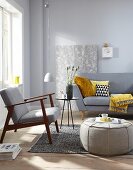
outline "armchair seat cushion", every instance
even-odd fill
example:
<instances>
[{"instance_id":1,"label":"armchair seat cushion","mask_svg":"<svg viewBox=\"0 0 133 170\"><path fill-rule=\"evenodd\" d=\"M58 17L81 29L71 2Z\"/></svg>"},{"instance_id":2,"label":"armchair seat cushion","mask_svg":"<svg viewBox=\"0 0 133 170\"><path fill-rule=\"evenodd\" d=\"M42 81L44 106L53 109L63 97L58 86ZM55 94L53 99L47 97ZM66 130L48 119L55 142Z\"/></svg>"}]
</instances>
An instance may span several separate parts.
<instances>
[{"instance_id":1,"label":"armchair seat cushion","mask_svg":"<svg viewBox=\"0 0 133 170\"><path fill-rule=\"evenodd\" d=\"M85 97L83 100L85 105L92 105L96 106L94 105L100 106L109 105L110 99L110 97L103 97L97 96L99 97L93 96L89 96L91 97Z\"/></svg>"},{"instance_id":2,"label":"armchair seat cushion","mask_svg":"<svg viewBox=\"0 0 133 170\"><path fill-rule=\"evenodd\" d=\"M32 110L27 113L24 115L19 119L19 123L35 122L38 122L43 120L43 114L41 109L36 109L38 110ZM47 117L48 115L49 124L56 121L60 115L60 109L57 107L53 107L49 108L45 108L46 112Z\"/></svg>"}]
</instances>

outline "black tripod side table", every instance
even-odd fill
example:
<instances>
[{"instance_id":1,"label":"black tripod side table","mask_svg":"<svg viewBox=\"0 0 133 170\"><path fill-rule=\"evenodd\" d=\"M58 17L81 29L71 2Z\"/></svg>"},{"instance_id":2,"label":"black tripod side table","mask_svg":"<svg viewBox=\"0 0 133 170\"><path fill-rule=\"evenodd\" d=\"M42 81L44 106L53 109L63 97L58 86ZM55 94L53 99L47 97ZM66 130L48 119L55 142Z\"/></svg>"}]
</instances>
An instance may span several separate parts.
<instances>
[{"instance_id":1,"label":"black tripod side table","mask_svg":"<svg viewBox=\"0 0 133 170\"><path fill-rule=\"evenodd\" d=\"M63 119L65 104L67 103L68 119L68 127L69 125L69 114L71 114L71 116L73 128L74 130L74 124L72 111L71 102L73 100L78 100L78 98L66 99L68 98L55 98L58 100L62 100L63 102L62 113L61 117L61 121L60 128L61 128Z\"/></svg>"}]
</instances>

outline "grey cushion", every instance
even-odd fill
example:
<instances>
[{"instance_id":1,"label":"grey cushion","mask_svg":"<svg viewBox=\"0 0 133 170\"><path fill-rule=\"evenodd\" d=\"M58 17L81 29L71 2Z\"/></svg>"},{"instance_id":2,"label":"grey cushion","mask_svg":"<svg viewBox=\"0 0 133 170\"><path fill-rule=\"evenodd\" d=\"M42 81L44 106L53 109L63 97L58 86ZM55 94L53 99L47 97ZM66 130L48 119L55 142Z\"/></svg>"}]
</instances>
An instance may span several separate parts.
<instances>
[{"instance_id":1,"label":"grey cushion","mask_svg":"<svg viewBox=\"0 0 133 170\"><path fill-rule=\"evenodd\" d=\"M23 98L18 88L16 87L9 87L11 88L7 88L0 91L0 93L4 102L6 106L8 106L18 103L24 102ZM27 104L23 104L21 105L16 106L15 105L13 114L12 118L14 123L16 123L23 115L29 111L26 105Z\"/></svg>"},{"instance_id":2,"label":"grey cushion","mask_svg":"<svg viewBox=\"0 0 133 170\"><path fill-rule=\"evenodd\" d=\"M94 96L90 96L83 99L85 105L109 105L110 97L103 97L97 96L99 97Z\"/></svg>"},{"instance_id":3,"label":"grey cushion","mask_svg":"<svg viewBox=\"0 0 133 170\"><path fill-rule=\"evenodd\" d=\"M95 122L95 118L88 118L81 124L80 131L80 139L81 143L85 150L89 151L91 153L98 155L105 155L109 156L123 154L130 152L133 148L133 127L132 123L123 119L121 119L121 123L120 124L106 123L101 123Z\"/></svg>"},{"instance_id":4,"label":"grey cushion","mask_svg":"<svg viewBox=\"0 0 133 170\"><path fill-rule=\"evenodd\" d=\"M34 110L30 111L26 114L22 116L19 120L20 123L31 122L35 122L42 121L43 119L43 114L41 109L36 109L38 110ZM46 108L46 113L48 117L49 121L49 124L56 121L60 115L60 109L57 107L53 107L49 108Z\"/></svg>"}]
</instances>

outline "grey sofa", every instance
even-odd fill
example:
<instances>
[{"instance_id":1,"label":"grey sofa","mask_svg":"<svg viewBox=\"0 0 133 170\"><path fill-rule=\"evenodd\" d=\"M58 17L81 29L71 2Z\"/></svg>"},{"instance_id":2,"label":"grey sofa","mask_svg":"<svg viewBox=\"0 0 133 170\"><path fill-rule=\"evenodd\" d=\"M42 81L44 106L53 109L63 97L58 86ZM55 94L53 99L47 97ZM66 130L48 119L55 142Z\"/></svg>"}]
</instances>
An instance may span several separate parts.
<instances>
[{"instance_id":1,"label":"grey sofa","mask_svg":"<svg viewBox=\"0 0 133 170\"><path fill-rule=\"evenodd\" d=\"M105 80L105 81L109 80L110 88L109 87L110 94L130 93L133 94L133 73L80 73L79 76L87 77L91 80ZM84 98L83 98L77 85L74 85L74 97L78 97L79 99L80 100L76 100L76 104L80 112L81 111L94 111L110 113L109 109L109 105L110 97L102 97L92 96ZM133 115L133 104L130 104L128 108L128 113L130 114L132 113ZM125 114L124 112L123 114Z\"/></svg>"}]
</instances>

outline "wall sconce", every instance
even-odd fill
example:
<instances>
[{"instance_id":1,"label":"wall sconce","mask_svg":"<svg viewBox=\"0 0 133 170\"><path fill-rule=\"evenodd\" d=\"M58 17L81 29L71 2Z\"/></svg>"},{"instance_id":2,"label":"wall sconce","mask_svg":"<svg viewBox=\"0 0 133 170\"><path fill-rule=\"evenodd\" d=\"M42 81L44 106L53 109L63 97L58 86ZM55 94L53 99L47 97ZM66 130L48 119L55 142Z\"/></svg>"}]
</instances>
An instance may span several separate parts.
<instances>
[{"instance_id":1,"label":"wall sconce","mask_svg":"<svg viewBox=\"0 0 133 170\"><path fill-rule=\"evenodd\" d=\"M113 57L113 47L109 47L108 43L104 43L104 46L102 48L102 57L105 58L109 58Z\"/></svg>"}]
</instances>

